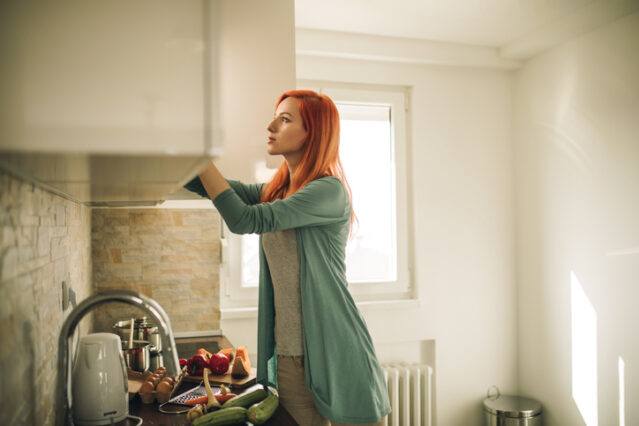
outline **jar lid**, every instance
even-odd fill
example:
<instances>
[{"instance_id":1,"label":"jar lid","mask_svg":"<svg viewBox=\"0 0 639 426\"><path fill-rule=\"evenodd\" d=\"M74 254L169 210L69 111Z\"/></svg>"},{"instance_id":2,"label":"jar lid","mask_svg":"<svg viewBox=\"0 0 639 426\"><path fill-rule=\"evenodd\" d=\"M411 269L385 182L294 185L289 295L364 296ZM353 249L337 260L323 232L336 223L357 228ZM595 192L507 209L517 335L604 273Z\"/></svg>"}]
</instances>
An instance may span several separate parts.
<instances>
[{"instance_id":1,"label":"jar lid","mask_svg":"<svg viewBox=\"0 0 639 426\"><path fill-rule=\"evenodd\" d=\"M498 397L486 398L483 403L485 410L492 414L513 418L524 418L536 416L542 412L542 407L540 403L532 399L518 396L499 395Z\"/></svg>"}]
</instances>

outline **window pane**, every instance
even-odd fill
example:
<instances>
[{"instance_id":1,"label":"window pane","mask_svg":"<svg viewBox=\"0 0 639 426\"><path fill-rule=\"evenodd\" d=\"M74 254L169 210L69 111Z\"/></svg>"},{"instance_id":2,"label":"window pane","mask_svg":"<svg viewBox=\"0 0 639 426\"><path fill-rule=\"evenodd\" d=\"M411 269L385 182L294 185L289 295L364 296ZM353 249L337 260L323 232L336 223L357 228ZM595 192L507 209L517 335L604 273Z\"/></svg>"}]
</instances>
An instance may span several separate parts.
<instances>
[{"instance_id":1,"label":"window pane","mask_svg":"<svg viewBox=\"0 0 639 426\"><path fill-rule=\"evenodd\" d=\"M242 253L241 257L242 261L242 287L254 287L258 286L259 270L259 236L256 234L246 234L242 236Z\"/></svg>"},{"instance_id":2,"label":"window pane","mask_svg":"<svg viewBox=\"0 0 639 426\"><path fill-rule=\"evenodd\" d=\"M341 119L340 154L346 175L353 194L353 207L359 223L354 236L347 245L347 275L349 282L367 282L394 281L396 277L396 252L394 216L395 212L394 176L390 115L390 106L358 105L338 104Z\"/></svg>"},{"instance_id":3,"label":"window pane","mask_svg":"<svg viewBox=\"0 0 639 426\"><path fill-rule=\"evenodd\" d=\"M390 117L390 106L360 105L336 103L340 114L340 155L347 179L353 194L353 205L358 221L353 238L348 242L346 250L347 276L349 282L388 282L397 280L396 252L395 203L395 176ZM258 235L242 235L242 287L253 287L258 285L259 264Z\"/></svg>"}]
</instances>

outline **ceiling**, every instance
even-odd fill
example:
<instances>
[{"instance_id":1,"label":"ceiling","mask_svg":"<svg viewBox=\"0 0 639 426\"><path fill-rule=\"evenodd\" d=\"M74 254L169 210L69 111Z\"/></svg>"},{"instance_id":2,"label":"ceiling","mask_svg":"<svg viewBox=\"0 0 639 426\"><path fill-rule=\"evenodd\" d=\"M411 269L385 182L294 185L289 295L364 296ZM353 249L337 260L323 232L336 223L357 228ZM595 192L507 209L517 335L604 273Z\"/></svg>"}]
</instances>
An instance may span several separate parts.
<instances>
[{"instance_id":1,"label":"ceiling","mask_svg":"<svg viewBox=\"0 0 639 426\"><path fill-rule=\"evenodd\" d=\"M478 46L486 46L499 48L525 38L536 32L543 32L544 28L561 26L561 22L568 17L585 9L604 4L629 3L623 0L295 0L296 28L325 30L427 40L443 41Z\"/></svg>"}]
</instances>

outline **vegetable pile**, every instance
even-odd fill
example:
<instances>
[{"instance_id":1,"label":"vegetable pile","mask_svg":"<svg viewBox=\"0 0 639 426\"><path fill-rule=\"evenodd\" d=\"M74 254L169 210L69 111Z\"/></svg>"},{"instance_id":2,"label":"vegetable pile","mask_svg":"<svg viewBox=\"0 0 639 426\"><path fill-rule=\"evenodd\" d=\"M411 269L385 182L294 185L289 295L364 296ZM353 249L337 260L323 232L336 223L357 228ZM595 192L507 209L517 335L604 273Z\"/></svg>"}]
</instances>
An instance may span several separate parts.
<instances>
[{"instance_id":1,"label":"vegetable pile","mask_svg":"<svg viewBox=\"0 0 639 426\"><path fill-rule=\"evenodd\" d=\"M189 359L180 359L180 367L187 366L187 371L189 375L196 376L202 376L206 367L215 375L222 375L226 374L230 371L233 376L240 377L245 377L249 375L251 367L250 360L246 346L239 346L236 351L232 348L223 349L216 353L211 353L201 347L196 354Z\"/></svg>"},{"instance_id":2,"label":"vegetable pile","mask_svg":"<svg viewBox=\"0 0 639 426\"><path fill-rule=\"evenodd\" d=\"M180 366L187 366L188 374L196 376L202 375L206 391L206 395L186 401L185 404L194 406L187 412L187 420L195 426L215 426L230 425L249 421L256 425L260 425L266 422L275 412L279 404L277 392L274 388L262 387L239 395L229 392L225 385L221 385L221 394L213 394L209 380L210 375L224 375L228 373L236 377L247 377L251 370L250 360L246 346L240 346L235 350L229 347L213 354L202 348L190 359L180 359Z\"/></svg>"},{"instance_id":3,"label":"vegetable pile","mask_svg":"<svg viewBox=\"0 0 639 426\"><path fill-rule=\"evenodd\" d=\"M256 425L260 425L266 422L275 412L279 404L279 399L276 391L272 388L263 387L241 395L230 394L222 384L222 392L223 398L213 394L209 381L209 369L204 367L203 378L207 395L187 402L197 404L187 412L186 418L193 426L217 426L237 424L249 421ZM221 399L226 400L222 404Z\"/></svg>"}]
</instances>

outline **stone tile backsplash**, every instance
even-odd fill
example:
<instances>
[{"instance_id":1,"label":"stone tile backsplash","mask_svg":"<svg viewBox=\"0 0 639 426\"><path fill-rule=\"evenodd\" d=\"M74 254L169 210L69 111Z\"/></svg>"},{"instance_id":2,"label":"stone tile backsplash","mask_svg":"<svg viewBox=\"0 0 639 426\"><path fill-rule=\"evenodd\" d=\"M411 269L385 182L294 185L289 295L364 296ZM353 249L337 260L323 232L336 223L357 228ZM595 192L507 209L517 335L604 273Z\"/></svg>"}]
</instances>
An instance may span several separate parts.
<instances>
[{"instance_id":1,"label":"stone tile backsplash","mask_svg":"<svg viewBox=\"0 0 639 426\"><path fill-rule=\"evenodd\" d=\"M92 213L92 234L93 278L96 291L112 289L129 289L151 297L163 307L169 316L174 331L192 331L220 329L219 291L220 219L216 209L118 209L93 208ZM121 303L114 303L98 308L94 317L95 331L110 331L113 324L118 320L144 315L141 311Z\"/></svg>"},{"instance_id":2,"label":"stone tile backsplash","mask_svg":"<svg viewBox=\"0 0 639 426\"><path fill-rule=\"evenodd\" d=\"M0 425L54 425L56 415L58 338L62 324L71 309L62 310L62 281L75 292L78 303L96 292L112 289L130 289L149 296L159 302L169 315L175 332L220 329L219 291L220 217L215 209L92 209L49 192L0 169L0 337L0 369L2 373L0 407ZM114 321L143 313L127 305L112 303L103 306L80 322L79 335L100 331L110 331Z\"/></svg>"},{"instance_id":3,"label":"stone tile backsplash","mask_svg":"<svg viewBox=\"0 0 639 426\"><path fill-rule=\"evenodd\" d=\"M2 341L0 345L0 369L2 376L0 407L0 425L26 424L31 425L49 425L55 422L55 398L57 391L57 353L59 333L63 322L70 309L62 311L62 281L75 292L78 301L88 297L93 291L91 283L90 210L85 206L45 191L0 169L0 330ZM80 334L87 334L91 325L91 316L80 322Z\"/></svg>"}]
</instances>

